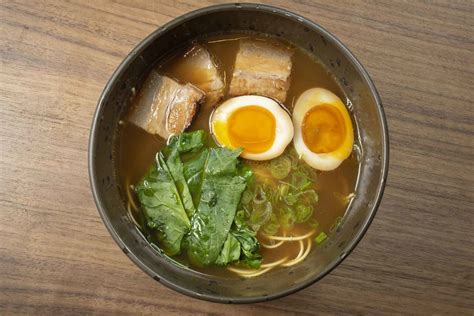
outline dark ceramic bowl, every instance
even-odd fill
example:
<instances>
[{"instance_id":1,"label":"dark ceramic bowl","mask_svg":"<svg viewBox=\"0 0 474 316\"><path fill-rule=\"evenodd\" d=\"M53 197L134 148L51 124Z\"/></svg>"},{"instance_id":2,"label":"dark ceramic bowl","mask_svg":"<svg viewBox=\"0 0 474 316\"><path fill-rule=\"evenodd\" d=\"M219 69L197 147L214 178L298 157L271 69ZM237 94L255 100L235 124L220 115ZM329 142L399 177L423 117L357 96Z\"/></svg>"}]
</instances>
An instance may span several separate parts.
<instances>
[{"instance_id":1,"label":"dark ceramic bowl","mask_svg":"<svg viewBox=\"0 0 474 316\"><path fill-rule=\"evenodd\" d=\"M89 149L89 172L93 194L101 216L110 233L125 254L143 270L156 280L173 289L196 298L225 303L250 303L278 298L295 292L319 280L333 269L353 250L368 228L381 201L388 170L388 136L385 118L380 99L375 87L366 71L349 50L336 38L320 26L300 16L285 10L265 5L247 4L226 4L201 9L182 16L159 28L139 44L124 60L109 80L98 103L91 130ZM331 70L353 105L353 113L358 127L362 147L360 172L355 196L340 228L319 251L311 253L306 260L296 266L274 271L252 279L230 279L200 274L173 264L168 258L155 251L139 232L126 211L124 191L116 174L115 150L118 136L116 132L119 120L128 106L133 88L140 86L153 64L184 43L200 37L234 31L254 31L282 38L314 55Z\"/></svg>"}]
</instances>

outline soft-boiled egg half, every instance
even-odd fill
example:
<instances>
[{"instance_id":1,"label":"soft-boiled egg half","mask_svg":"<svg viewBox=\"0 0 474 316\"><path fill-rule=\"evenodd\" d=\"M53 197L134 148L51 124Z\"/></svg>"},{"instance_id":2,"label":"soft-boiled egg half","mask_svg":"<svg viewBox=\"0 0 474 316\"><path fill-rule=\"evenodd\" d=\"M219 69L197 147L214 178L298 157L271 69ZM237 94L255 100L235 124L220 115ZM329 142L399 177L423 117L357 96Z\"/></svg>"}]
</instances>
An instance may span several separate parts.
<instances>
[{"instance_id":1,"label":"soft-boiled egg half","mask_svg":"<svg viewBox=\"0 0 474 316\"><path fill-rule=\"evenodd\" d=\"M325 171L336 169L351 153L353 148L354 136L353 128L350 116L344 104L339 97L327 90L322 88L313 88L306 91L297 99L293 112L293 122L295 130L294 141L295 148L300 157L313 168Z\"/></svg>"},{"instance_id":2,"label":"soft-boiled egg half","mask_svg":"<svg viewBox=\"0 0 474 316\"><path fill-rule=\"evenodd\" d=\"M252 160L268 160L281 155L294 136L294 131L291 119L288 113L274 100L266 97L253 95L247 95L228 99L217 108L212 115L210 123L211 130L217 143L222 146L233 148L242 148L243 150L241 157Z\"/></svg>"}]
</instances>

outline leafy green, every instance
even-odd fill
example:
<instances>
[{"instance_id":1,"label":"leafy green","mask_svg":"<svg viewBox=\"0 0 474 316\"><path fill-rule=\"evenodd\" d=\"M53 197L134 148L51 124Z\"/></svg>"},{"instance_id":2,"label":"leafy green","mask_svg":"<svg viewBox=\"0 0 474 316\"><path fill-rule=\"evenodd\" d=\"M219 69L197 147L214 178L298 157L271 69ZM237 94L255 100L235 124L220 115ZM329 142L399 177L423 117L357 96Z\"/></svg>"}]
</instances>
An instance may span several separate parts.
<instances>
[{"instance_id":1,"label":"leafy green","mask_svg":"<svg viewBox=\"0 0 474 316\"><path fill-rule=\"evenodd\" d=\"M244 178L237 175L237 158L242 150L234 150L223 148L211 148L203 167L203 171L195 185L201 184L201 190L199 205L191 221L191 230L187 237L186 241L188 256L193 262L199 265L208 265L216 261L226 239L235 216L236 210L239 204L242 192L245 190L246 182Z\"/></svg>"},{"instance_id":2,"label":"leafy green","mask_svg":"<svg viewBox=\"0 0 474 316\"><path fill-rule=\"evenodd\" d=\"M193 201L192 196L184 175L184 167L180 155L200 149L204 145L205 137L205 133L201 130L196 132L179 134L170 138L169 143L162 151L166 158L166 163L170 171L183 202L188 217L191 217L195 211L195 204Z\"/></svg>"},{"instance_id":3,"label":"leafy green","mask_svg":"<svg viewBox=\"0 0 474 316\"><path fill-rule=\"evenodd\" d=\"M220 253L215 262L215 264L220 265L226 265L232 262L238 261L240 258L241 250L241 246L238 240L233 236L235 235L228 233L227 237L226 241L225 241Z\"/></svg>"},{"instance_id":4,"label":"leafy green","mask_svg":"<svg viewBox=\"0 0 474 316\"><path fill-rule=\"evenodd\" d=\"M240 243L241 253L240 260L245 264L251 268L259 268L262 260L261 254L260 256L259 252L259 243L256 237L256 233L252 230L244 223L236 221L232 228L230 232Z\"/></svg>"},{"instance_id":5,"label":"leafy green","mask_svg":"<svg viewBox=\"0 0 474 316\"><path fill-rule=\"evenodd\" d=\"M172 256L185 249L191 262L203 266L212 264L223 265L238 261L250 267L256 268L260 266L259 244L255 233L246 222L246 215L243 209L236 214L236 210L241 203L242 192L248 187L253 186L254 180L253 170L238 160L241 149L211 148L205 145L206 135L202 130L171 137L167 146L157 154L155 164L137 186L136 191L147 221L147 226L152 229L158 240L158 244L164 252ZM251 193L249 201L255 196Z\"/></svg>"},{"instance_id":6,"label":"leafy green","mask_svg":"<svg viewBox=\"0 0 474 316\"><path fill-rule=\"evenodd\" d=\"M181 242L190 227L190 222L188 218L178 190L175 184L171 173L166 164L162 153L158 153L156 157L156 163L142 181L137 185L136 190L137 195L143 209L147 222L148 228L157 229L160 245L168 255L174 255L180 252Z\"/></svg>"},{"instance_id":7,"label":"leafy green","mask_svg":"<svg viewBox=\"0 0 474 316\"><path fill-rule=\"evenodd\" d=\"M198 205L200 200L201 188L207 166L213 166L211 173L226 173L224 172L236 173L248 183L253 182L253 174L251 169L246 165L241 163L236 159L242 150L230 150L223 148L214 148L212 149L205 149L183 163L183 173L193 198L194 204Z\"/></svg>"},{"instance_id":8,"label":"leafy green","mask_svg":"<svg viewBox=\"0 0 474 316\"><path fill-rule=\"evenodd\" d=\"M256 237L256 233L243 223L237 224L237 219L230 231L218 257L215 264L222 265L226 265L233 262L239 261L251 268L259 268L262 260L262 258L259 252L259 244Z\"/></svg>"},{"instance_id":9,"label":"leafy green","mask_svg":"<svg viewBox=\"0 0 474 316\"><path fill-rule=\"evenodd\" d=\"M169 143L167 147L170 148L176 148L180 154L185 153L196 150L203 147L206 139L206 133L202 130L198 130L198 131L186 133L182 133L174 136L170 138Z\"/></svg>"},{"instance_id":10,"label":"leafy green","mask_svg":"<svg viewBox=\"0 0 474 316\"><path fill-rule=\"evenodd\" d=\"M180 196L187 215L190 217L194 214L195 210L191 194L183 174L183 167L178 150L176 148L172 148L167 156L166 160L166 164L168 167Z\"/></svg>"},{"instance_id":11,"label":"leafy green","mask_svg":"<svg viewBox=\"0 0 474 316\"><path fill-rule=\"evenodd\" d=\"M201 187L203 179L204 171L204 167L209 156L209 149L205 148L199 153L194 156L183 163L183 174L188 186L190 192L193 198L194 205L198 206L199 202L201 193Z\"/></svg>"}]
</instances>

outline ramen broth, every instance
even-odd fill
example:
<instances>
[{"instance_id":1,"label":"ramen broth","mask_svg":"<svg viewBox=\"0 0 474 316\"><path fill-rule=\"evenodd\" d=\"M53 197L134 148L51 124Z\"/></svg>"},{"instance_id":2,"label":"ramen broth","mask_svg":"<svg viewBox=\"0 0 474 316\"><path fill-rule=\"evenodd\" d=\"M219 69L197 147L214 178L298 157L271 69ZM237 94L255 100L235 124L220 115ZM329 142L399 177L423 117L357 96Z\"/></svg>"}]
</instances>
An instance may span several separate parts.
<instances>
[{"instance_id":1,"label":"ramen broth","mask_svg":"<svg viewBox=\"0 0 474 316\"><path fill-rule=\"evenodd\" d=\"M131 206L131 214L145 236L149 237L148 231L144 224L143 215L132 207L140 205L130 188L142 179L153 163L156 153L166 145L166 141L157 136L152 135L129 123L124 119L120 127L118 151L118 174L123 188L127 190L127 195ZM319 195L319 200L314 206L313 218L319 223L316 233L309 237L313 242L312 251L318 251L314 239L320 232L325 232L330 236L331 227L345 214L348 204L348 198L354 191L358 173L358 163L356 154L352 152L348 159L344 160L340 166L332 171L316 171L311 186ZM286 100L283 104L291 114L296 99L304 91L312 87L321 87L329 90L338 96L342 100L346 100L344 93L331 74L321 63L304 51L298 48L294 48L290 87L288 91ZM218 70L224 75L225 86L224 93L224 100L228 98L227 92L240 39L249 35L236 34L208 38L199 42L214 56L218 66ZM272 248L260 247L260 252L263 258L262 264L273 262L285 257L292 258L297 256L300 250L300 242L284 242L280 247ZM184 50L164 62L156 66L157 71L180 82L187 82L200 75L176 67L176 62L183 54ZM188 131L203 129L209 133L209 119L213 107L204 105L194 120ZM288 231L284 231L280 228L276 235L297 236L304 234L312 229L307 223L297 224ZM228 276L237 276L223 267L213 266L202 268L192 266L193 269L206 273ZM184 254L173 258L184 265L190 266ZM260 168L261 162L245 161L255 170ZM257 237L261 243L272 244L259 232ZM272 38L262 37L252 35L253 38L269 41L280 41ZM140 89L155 89L154 86L145 85ZM293 146L291 142L287 149Z\"/></svg>"}]
</instances>

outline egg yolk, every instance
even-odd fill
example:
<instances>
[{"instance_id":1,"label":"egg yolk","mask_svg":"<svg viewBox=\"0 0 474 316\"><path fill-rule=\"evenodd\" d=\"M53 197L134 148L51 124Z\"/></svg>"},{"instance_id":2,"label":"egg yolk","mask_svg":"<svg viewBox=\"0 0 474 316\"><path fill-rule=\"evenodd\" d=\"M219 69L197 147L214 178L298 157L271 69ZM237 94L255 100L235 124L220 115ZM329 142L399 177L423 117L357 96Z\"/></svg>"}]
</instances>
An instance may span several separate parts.
<instances>
[{"instance_id":1,"label":"egg yolk","mask_svg":"<svg viewBox=\"0 0 474 316\"><path fill-rule=\"evenodd\" d=\"M240 108L233 112L230 116L227 123L229 140L233 147L240 147L249 153L261 153L267 151L273 144L275 137L275 132L276 122L272 113L263 107L251 105Z\"/></svg>"},{"instance_id":2,"label":"egg yolk","mask_svg":"<svg viewBox=\"0 0 474 316\"><path fill-rule=\"evenodd\" d=\"M344 120L338 109L330 105L325 104L314 107L307 112L303 120L302 127L302 133L304 142L311 151L315 153L328 153L337 150L343 143L346 132Z\"/></svg>"}]
</instances>

